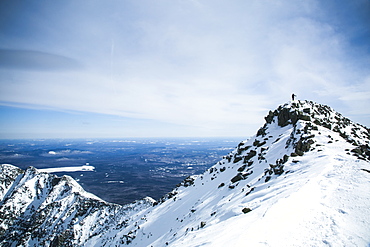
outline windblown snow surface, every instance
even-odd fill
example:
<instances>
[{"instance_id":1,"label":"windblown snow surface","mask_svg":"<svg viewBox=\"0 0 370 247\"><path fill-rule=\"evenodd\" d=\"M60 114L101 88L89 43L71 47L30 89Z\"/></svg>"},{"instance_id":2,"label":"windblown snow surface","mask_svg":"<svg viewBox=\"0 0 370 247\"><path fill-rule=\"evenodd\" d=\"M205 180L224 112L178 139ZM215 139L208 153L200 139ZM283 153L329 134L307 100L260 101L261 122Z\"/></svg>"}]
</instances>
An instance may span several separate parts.
<instances>
[{"instance_id":1,"label":"windblown snow surface","mask_svg":"<svg viewBox=\"0 0 370 247\"><path fill-rule=\"evenodd\" d=\"M188 178L157 202L149 198L124 206L107 203L87 193L73 180L65 176L62 185L60 178L31 168L24 172L14 166L6 165L1 166L0 244L4 246L156 246L370 246L370 166L369 129L351 121L327 106L308 101L294 101L280 106L265 117L266 122L253 137L240 143L236 149L202 174ZM43 213L42 218L36 221L35 215ZM75 206L82 201L86 207ZM78 189L65 190L65 186ZM62 191L58 186L64 186Z\"/></svg>"}]
</instances>

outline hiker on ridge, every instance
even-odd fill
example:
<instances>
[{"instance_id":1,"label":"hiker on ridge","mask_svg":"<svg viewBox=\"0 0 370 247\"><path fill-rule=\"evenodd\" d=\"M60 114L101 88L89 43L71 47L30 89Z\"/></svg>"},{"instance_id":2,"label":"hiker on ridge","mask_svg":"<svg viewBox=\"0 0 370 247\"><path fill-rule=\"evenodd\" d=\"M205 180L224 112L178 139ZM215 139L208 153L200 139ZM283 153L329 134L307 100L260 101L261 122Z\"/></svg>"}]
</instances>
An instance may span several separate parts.
<instances>
[{"instance_id":1,"label":"hiker on ridge","mask_svg":"<svg viewBox=\"0 0 370 247\"><path fill-rule=\"evenodd\" d=\"M292 97L292 101L294 101L294 100L297 95L296 96L293 92Z\"/></svg>"}]
</instances>

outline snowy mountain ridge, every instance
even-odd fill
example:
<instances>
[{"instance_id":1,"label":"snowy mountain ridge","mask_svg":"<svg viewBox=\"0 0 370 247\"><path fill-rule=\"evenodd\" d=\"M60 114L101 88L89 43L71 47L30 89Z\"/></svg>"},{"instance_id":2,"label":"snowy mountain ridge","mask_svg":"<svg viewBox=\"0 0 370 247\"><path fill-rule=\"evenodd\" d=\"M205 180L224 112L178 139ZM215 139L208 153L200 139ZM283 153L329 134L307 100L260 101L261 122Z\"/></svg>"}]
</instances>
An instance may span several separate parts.
<instances>
[{"instance_id":1,"label":"snowy mountain ridge","mask_svg":"<svg viewBox=\"0 0 370 247\"><path fill-rule=\"evenodd\" d=\"M29 168L25 172L11 165L2 165L0 177L0 244L6 246L150 246L368 246L370 242L370 138L369 129L351 121L327 106L308 101L295 101L280 106L265 117L266 122L253 137L240 143L232 152L202 174L187 178L172 191L156 202L149 198L124 206L108 203L86 192L70 177L58 177Z\"/></svg>"}]
</instances>

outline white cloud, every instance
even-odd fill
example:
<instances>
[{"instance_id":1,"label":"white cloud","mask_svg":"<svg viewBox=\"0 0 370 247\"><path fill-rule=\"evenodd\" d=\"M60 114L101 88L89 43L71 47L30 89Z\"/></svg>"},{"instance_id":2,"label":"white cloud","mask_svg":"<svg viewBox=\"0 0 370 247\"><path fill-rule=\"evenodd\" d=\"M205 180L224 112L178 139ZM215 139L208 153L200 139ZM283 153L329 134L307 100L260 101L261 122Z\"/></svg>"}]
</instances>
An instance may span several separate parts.
<instances>
[{"instance_id":1,"label":"white cloud","mask_svg":"<svg viewBox=\"0 0 370 247\"><path fill-rule=\"evenodd\" d=\"M359 95L357 87L349 86L355 81L360 85L369 85L369 70L357 67L358 63L347 50L352 49L347 37L325 17L325 6L317 1L196 1L134 1L102 3L98 2L86 6L77 1L69 2L54 17L48 12L50 23L45 19L38 38L48 44L44 50L62 53L83 63L85 67L78 71L43 73L33 71L14 73L4 70L0 71L1 85L1 101L16 102L72 110L102 113L142 119L151 119L169 123L189 125L198 128L224 129L230 126L253 126L252 132L263 122L263 117L269 109L288 100L291 93L295 92L301 98L319 101L357 106L361 100L353 100L352 95ZM43 46L31 38L28 45L21 40L15 42L20 46L42 50ZM369 54L364 53L362 61L369 63ZM362 100L368 102L368 94L361 93Z\"/></svg>"}]
</instances>

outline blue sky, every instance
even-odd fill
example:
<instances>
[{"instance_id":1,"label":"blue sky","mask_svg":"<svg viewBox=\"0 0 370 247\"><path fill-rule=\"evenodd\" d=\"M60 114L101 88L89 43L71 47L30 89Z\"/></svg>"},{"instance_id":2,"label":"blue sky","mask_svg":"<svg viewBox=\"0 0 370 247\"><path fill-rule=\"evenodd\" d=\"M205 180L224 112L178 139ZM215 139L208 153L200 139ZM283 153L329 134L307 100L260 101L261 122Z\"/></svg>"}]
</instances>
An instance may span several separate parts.
<instances>
[{"instance_id":1,"label":"blue sky","mask_svg":"<svg viewBox=\"0 0 370 247\"><path fill-rule=\"evenodd\" d=\"M246 137L253 134L264 122L263 118L268 111L290 100L291 92L297 94L299 99L307 99L329 105L349 118L370 127L370 32L370 0L326 1L309 0L305 1L239 0L226 1L216 0L132 0L86 1L76 0L54 1L0 1L0 138L168 137L183 136L235 136Z\"/></svg>"}]
</instances>

